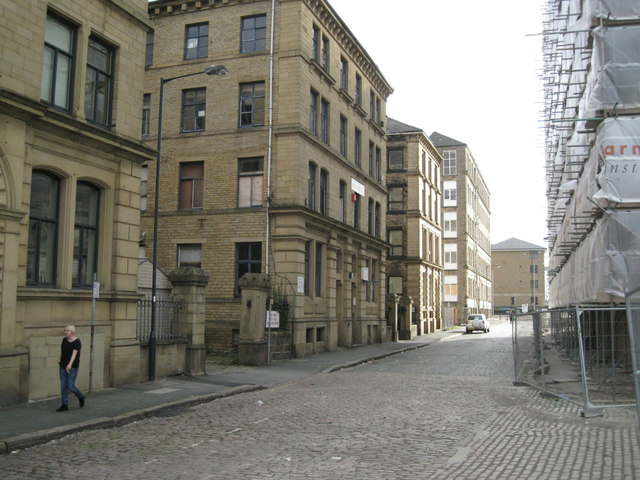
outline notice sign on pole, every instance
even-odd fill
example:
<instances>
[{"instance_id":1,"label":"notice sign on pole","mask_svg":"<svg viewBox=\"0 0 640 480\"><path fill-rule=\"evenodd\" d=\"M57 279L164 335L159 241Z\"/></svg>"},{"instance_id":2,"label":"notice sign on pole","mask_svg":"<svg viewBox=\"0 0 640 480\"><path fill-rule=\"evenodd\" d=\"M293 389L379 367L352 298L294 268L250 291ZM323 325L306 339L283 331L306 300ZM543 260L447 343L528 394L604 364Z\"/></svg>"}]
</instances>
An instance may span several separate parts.
<instances>
[{"instance_id":1,"label":"notice sign on pole","mask_svg":"<svg viewBox=\"0 0 640 480\"><path fill-rule=\"evenodd\" d=\"M100 284L99 282L93 282L92 294L92 298L97 299L99 298Z\"/></svg>"},{"instance_id":2,"label":"notice sign on pole","mask_svg":"<svg viewBox=\"0 0 640 480\"><path fill-rule=\"evenodd\" d=\"M277 311L267 311L266 314L266 327L269 328L279 328L279 312Z\"/></svg>"}]
</instances>

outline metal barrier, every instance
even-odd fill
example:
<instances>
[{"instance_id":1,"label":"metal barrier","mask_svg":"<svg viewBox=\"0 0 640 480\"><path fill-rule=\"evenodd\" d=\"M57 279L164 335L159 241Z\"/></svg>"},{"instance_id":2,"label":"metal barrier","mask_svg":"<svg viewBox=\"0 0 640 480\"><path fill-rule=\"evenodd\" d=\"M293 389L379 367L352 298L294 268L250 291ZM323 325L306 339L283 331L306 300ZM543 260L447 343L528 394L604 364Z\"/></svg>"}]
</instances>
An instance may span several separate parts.
<instances>
[{"instance_id":1,"label":"metal barrier","mask_svg":"<svg viewBox=\"0 0 640 480\"><path fill-rule=\"evenodd\" d=\"M185 338L182 332L180 322L180 313L182 306L180 302L170 298L160 298L157 300L156 321L156 339L159 341L173 340ZM152 299L144 299L138 301L137 328L137 339L142 343L148 343L151 327Z\"/></svg>"},{"instance_id":2,"label":"metal barrier","mask_svg":"<svg viewBox=\"0 0 640 480\"><path fill-rule=\"evenodd\" d=\"M634 306L629 303L625 306L603 306L581 305L566 309L546 310L512 316L512 340L515 378L514 385L528 385L582 406L582 416L601 415L604 408L636 406L640 416L640 380L636 362L640 342L638 338L640 317L640 306Z\"/></svg>"}]
</instances>

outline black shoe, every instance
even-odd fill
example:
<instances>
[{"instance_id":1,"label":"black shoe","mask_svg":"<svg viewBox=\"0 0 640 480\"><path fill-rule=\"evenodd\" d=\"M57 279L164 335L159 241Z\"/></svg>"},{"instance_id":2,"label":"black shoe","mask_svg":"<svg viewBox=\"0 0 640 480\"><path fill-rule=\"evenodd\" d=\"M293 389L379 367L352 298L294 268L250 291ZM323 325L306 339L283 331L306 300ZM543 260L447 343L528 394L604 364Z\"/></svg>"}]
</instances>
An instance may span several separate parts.
<instances>
[{"instance_id":1,"label":"black shoe","mask_svg":"<svg viewBox=\"0 0 640 480\"><path fill-rule=\"evenodd\" d=\"M55 411L57 412L66 411L68 410L68 406L66 405L62 405Z\"/></svg>"},{"instance_id":2,"label":"black shoe","mask_svg":"<svg viewBox=\"0 0 640 480\"><path fill-rule=\"evenodd\" d=\"M79 398L79 404L80 408L83 408L85 404L85 398L83 397L81 398Z\"/></svg>"}]
</instances>

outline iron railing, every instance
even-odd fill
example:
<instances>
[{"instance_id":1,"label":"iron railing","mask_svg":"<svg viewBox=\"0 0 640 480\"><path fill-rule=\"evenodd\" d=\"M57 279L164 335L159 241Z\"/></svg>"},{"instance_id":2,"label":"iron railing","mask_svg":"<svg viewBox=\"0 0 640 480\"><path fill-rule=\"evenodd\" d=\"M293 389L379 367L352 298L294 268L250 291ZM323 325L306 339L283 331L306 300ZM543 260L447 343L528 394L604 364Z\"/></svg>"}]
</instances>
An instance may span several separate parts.
<instances>
[{"instance_id":1,"label":"iron railing","mask_svg":"<svg viewBox=\"0 0 640 480\"><path fill-rule=\"evenodd\" d=\"M168 298L161 298L157 300L156 321L156 337L157 341L177 340L185 338L180 320L180 315L182 303L170 297ZM148 343L151 330L152 300L148 298L138 301L137 328L137 339L142 343Z\"/></svg>"}]
</instances>

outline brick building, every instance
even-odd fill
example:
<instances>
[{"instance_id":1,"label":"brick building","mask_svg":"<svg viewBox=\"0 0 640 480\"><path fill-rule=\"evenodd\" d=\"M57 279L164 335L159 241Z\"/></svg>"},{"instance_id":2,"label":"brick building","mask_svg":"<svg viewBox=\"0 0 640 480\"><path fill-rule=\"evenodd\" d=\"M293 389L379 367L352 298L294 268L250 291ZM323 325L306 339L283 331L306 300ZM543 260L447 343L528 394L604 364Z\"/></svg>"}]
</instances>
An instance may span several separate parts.
<instances>
[{"instance_id":1,"label":"brick building","mask_svg":"<svg viewBox=\"0 0 640 480\"><path fill-rule=\"evenodd\" d=\"M512 238L491 246L493 298L494 310L502 312L514 307L521 309L522 305L528 305L528 309L544 307L546 303L545 297L546 281L544 258L546 248L514 238Z\"/></svg>"},{"instance_id":2,"label":"brick building","mask_svg":"<svg viewBox=\"0 0 640 480\"><path fill-rule=\"evenodd\" d=\"M145 1L60 0L20 2L9 0L0 4L0 310L0 405L59 395L58 360L64 325L75 324L83 345L78 386L87 390L90 362L92 289L94 273L100 285L100 298L96 300L92 385L94 389L133 383L140 379L140 346L136 339L137 257L139 234L139 193L142 162L153 158L153 152L139 141L146 31L150 29Z\"/></svg>"},{"instance_id":3,"label":"brick building","mask_svg":"<svg viewBox=\"0 0 640 480\"><path fill-rule=\"evenodd\" d=\"M492 312L491 293L490 203L490 193L474 158L466 144L433 131L430 139L442 156L443 205L444 289L443 305L445 322L459 324L471 313L484 313L488 315Z\"/></svg>"},{"instance_id":4,"label":"brick building","mask_svg":"<svg viewBox=\"0 0 640 480\"><path fill-rule=\"evenodd\" d=\"M184 264L199 266L211 276L207 291L207 345L210 350L228 350L239 327L240 297L237 280L246 272L268 273L274 286L287 297L293 311L293 350L299 356L324 350L383 340L388 331L384 316L386 245L384 237L386 194L382 163L385 153L386 98L393 91L371 58L327 2L314 0L265 1L213 0L197 2L173 1L150 2L148 10L155 29L149 38L144 96L143 132L150 145L155 145L160 80L203 71L212 64L225 65L230 73L222 78L197 75L174 80L164 86L163 142L159 200L158 264L167 271ZM148 197L143 198L142 222L151 246L155 187L149 181ZM155 179L155 162L149 162L144 178Z\"/></svg>"},{"instance_id":5,"label":"brick building","mask_svg":"<svg viewBox=\"0 0 640 480\"><path fill-rule=\"evenodd\" d=\"M443 263L442 254L442 224L441 157L425 133L421 129L387 118L387 172L386 183L388 191L387 224L387 236L390 246L387 270L388 293L411 297L413 304L411 336L434 332L442 328L441 308Z\"/></svg>"}]
</instances>

